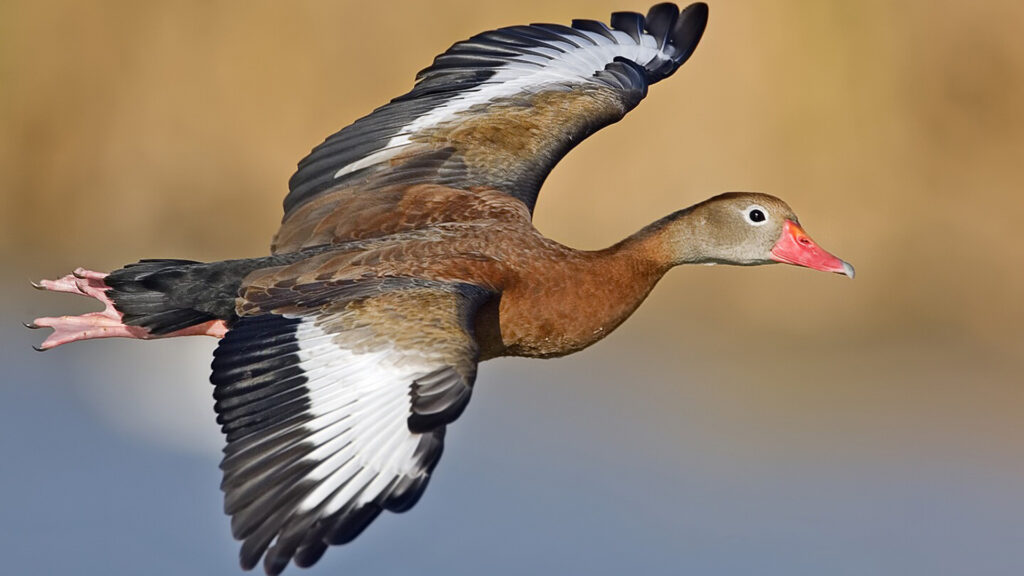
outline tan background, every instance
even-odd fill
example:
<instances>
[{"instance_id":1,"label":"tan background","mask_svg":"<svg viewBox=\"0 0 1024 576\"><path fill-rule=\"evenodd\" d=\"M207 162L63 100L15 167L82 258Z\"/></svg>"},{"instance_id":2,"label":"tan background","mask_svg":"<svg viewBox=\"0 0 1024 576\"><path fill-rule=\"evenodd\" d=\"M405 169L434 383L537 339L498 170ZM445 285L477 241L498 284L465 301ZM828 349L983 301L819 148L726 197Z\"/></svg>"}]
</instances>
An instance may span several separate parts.
<instances>
[{"instance_id":1,"label":"tan background","mask_svg":"<svg viewBox=\"0 0 1024 576\"><path fill-rule=\"evenodd\" d=\"M708 30L694 57L622 122L590 138L556 168L541 195L535 222L542 231L572 246L596 248L611 244L657 217L725 190L760 190L787 199L815 240L857 267L856 281L780 266L760 269L692 268L673 271L631 321L600 345L574 358L546 363L500 362L484 368L471 415L486 395L528 413L548 386L570 407L584 395L628 429L666 444L651 456L675 471L709 463L671 447L684 436L707 458L725 458L721 478L745 477L753 489L774 473L811 477L824 466L870 477L898 468L910 494L924 493L945 475L992 478L1007 491L995 508L1024 505L1024 388L1019 366L1024 352L1024 111L1024 5L1014 0L817 2L713 2ZM26 289L25 277L57 276L78 265L107 270L142 257L217 259L265 254L295 162L324 137L412 86L413 74L455 40L504 24L606 17L614 9L645 10L645 5L603 1L486 3L438 2L4 2L0 7L0 252L4 263L5 324L82 305ZM183 362L127 344L104 343L32 357L39 334L12 329L2 333L6 362L36 376L48 362L60 395L111 389L81 410L162 444L216 446L212 423L197 434L192 420L123 414L147 407L164 416L171 394L157 386L144 388L115 367L128 356L174 367ZM929 552L974 563L951 544L961 539L943 532L902 556L903 574L923 572ZM900 517L910 532L935 522L964 520L936 504ZM948 498L973 511L991 486L967 482ZM520 406L491 380L538 382ZM97 364L102 385L68 384L81 362ZM991 573L1020 573L1024 553L1006 549ZM209 420L202 382L185 409ZM1024 538L1024 523L1009 521L995 532L1011 542ZM189 360L201 380L210 342ZM981 520L959 524L964 533L980 534L992 527ZM879 549L851 544L838 553Z\"/></svg>"}]
</instances>

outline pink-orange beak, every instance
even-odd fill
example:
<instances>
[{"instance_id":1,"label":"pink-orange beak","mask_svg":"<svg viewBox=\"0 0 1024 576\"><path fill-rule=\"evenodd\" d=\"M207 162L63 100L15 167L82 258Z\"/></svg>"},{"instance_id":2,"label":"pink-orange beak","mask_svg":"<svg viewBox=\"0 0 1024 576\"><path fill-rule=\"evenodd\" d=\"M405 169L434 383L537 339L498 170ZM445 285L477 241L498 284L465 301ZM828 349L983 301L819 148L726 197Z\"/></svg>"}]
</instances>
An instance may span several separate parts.
<instances>
[{"instance_id":1,"label":"pink-orange beak","mask_svg":"<svg viewBox=\"0 0 1024 576\"><path fill-rule=\"evenodd\" d=\"M771 251L771 259L775 261L802 266L821 271L832 272L847 275L850 279L854 278L855 271L853 266L829 253L816 244L799 225L790 220L786 220L784 224L782 234Z\"/></svg>"}]
</instances>

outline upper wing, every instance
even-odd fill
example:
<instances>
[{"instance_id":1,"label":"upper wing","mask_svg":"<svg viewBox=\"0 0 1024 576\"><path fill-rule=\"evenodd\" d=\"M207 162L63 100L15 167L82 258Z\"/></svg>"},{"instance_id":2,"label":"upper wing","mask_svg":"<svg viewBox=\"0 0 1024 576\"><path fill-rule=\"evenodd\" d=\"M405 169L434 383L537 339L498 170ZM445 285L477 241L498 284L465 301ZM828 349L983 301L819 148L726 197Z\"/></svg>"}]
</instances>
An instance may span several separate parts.
<instances>
[{"instance_id":1,"label":"upper wing","mask_svg":"<svg viewBox=\"0 0 1024 576\"><path fill-rule=\"evenodd\" d=\"M645 96L648 85L673 73L693 53L706 25L708 6L696 2L680 13L675 4L657 4L644 16L623 11L612 15L610 27L592 20L574 20L571 27L547 24L509 27L483 33L456 44L435 59L433 65L419 73L414 89L328 138L303 159L289 183L290 191L284 202L286 224L303 207L326 192L356 187L365 190L400 184L438 184L464 190L480 187L496 189L520 199L532 211L541 184L559 159L589 134L620 119Z\"/></svg>"},{"instance_id":2,"label":"upper wing","mask_svg":"<svg viewBox=\"0 0 1024 576\"><path fill-rule=\"evenodd\" d=\"M215 385L216 411L228 442L222 464L226 512L232 516L232 534L242 541L241 562L245 569L253 568L265 551L266 573L279 574L291 560L302 567L314 564L330 544L342 544L355 538L382 510L405 511L419 499L442 452L445 426L457 418L468 402L476 372L477 346L472 335L472 317L489 294L477 287L403 278L393 278L318 285L311 292L300 286L287 286L295 296L290 305L280 305L279 295L257 292L249 310L258 315L241 317L216 348L211 380Z\"/></svg>"}]
</instances>

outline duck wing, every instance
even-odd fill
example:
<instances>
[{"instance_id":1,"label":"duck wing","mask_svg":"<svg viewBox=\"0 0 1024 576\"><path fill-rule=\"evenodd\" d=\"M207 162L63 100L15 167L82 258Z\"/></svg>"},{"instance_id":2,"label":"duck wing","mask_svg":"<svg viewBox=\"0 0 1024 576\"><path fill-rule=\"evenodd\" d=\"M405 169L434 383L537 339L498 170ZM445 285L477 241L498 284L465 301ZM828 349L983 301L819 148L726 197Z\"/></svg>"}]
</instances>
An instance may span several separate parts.
<instances>
[{"instance_id":1,"label":"duck wing","mask_svg":"<svg viewBox=\"0 0 1024 576\"><path fill-rule=\"evenodd\" d=\"M289 183L290 191L284 201L285 216L274 251L299 250L304 243L289 231L328 217L351 214L349 227L335 221L335 231L345 239L372 234L359 219L362 212L387 209L398 219L408 203L405 193L410 190L428 194L443 189L495 191L520 201L531 215L540 188L551 169L574 146L599 129L622 118L645 97L648 86L672 74L692 54L704 31L708 12L706 4L694 3L681 12L674 4L656 4L646 15L628 12L613 13L609 25L591 20L574 20L571 26L539 24L503 28L479 34L452 46L418 75L413 89L333 135L302 160Z\"/></svg>"},{"instance_id":2,"label":"duck wing","mask_svg":"<svg viewBox=\"0 0 1024 576\"><path fill-rule=\"evenodd\" d=\"M265 289L246 292L246 310L219 344L212 367L218 420L228 440L222 463L226 513L231 515L233 536L242 541L241 566L250 570L263 556L266 573L279 574L291 560L301 566L313 565L330 545L349 542L384 510L402 512L413 506L423 492L442 451L446 425L458 418L469 400L475 378L478 350L472 331L472 317L490 293L473 285L394 277L320 282L308 285L267 282Z\"/></svg>"}]
</instances>

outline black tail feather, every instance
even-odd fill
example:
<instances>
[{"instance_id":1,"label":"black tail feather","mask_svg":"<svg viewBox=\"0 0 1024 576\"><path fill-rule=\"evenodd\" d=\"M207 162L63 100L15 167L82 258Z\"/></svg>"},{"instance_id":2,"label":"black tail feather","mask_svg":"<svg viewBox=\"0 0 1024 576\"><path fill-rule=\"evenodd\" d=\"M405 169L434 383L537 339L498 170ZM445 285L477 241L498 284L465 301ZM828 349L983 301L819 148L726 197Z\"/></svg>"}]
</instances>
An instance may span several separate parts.
<instances>
[{"instance_id":1,"label":"black tail feather","mask_svg":"<svg viewBox=\"0 0 1024 576\"><path fill-rule=\"evenodd\" d=\"M236 302L243 279L252 272L259 269L290 264L331 248L324 246L302 251L255 258L229 260L208 263L177 259L145 259L110 273L104 280L109 289L107 294L121 313L124 324L146 328L153 335L163 335L212 320L225 320L229 327L237 320Z\"/></svg>"},{"instance_id":2,"label":"black tail feather","mask_svg":"<svg viewBox=\"0 0 1024 576\"><path fill-rule=\"evenodd\" d=\"M187 260L158 260L150 259L128 265L109 274L104 280L110 288L107 294L113 300L115 308L122 313L124 324L146 328L152 334L163 335L212 320L220 319L231 320L234 316L234 297L242 276L230 279L227 286L210 285L209 269L216 265Z\"/></svg>"}]
</instances>

